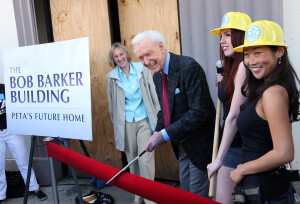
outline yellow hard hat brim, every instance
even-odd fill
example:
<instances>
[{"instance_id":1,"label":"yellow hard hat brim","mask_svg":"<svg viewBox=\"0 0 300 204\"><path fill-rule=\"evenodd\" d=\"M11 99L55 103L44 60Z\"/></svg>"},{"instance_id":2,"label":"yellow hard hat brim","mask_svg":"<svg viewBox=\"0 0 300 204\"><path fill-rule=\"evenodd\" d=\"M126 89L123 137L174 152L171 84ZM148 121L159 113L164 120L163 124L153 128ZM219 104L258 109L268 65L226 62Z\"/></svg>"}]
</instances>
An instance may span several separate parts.
<instances>
[{"instance_id":1,"label":"yellow hard hat brim","mask_svg":"<svg viewBox=\"0 0 300 204\"><path fill-rule=\"evenodd\" d=\"M234 48L234 52L243 52L243 48L245 47L249 47L248 46L242 45L243 46L239 46Z\"/></svg>"},{"instance_id":2,"label":"yellow hard hat brim","mask_svg":"<svg viewBox=\"0 0 300 204\"><path fill-rule=\"evenodd\" d=\"M211 29L210 34L219 35L220 35L220 33L221 29L225 29L223 28L217 28L212 30Z\"/></svg>"},{"instance_id":3,"label":"yellow hard hat brim","mask_svg":"<svg viewBox=\"0 0 300 204\"><path fill-rule=\"evenodd\" d=\"M242 30L233 26L227 26L229 27L224 26L226 27L218 28L214 29L210 31L210 34L219 35L220 35L221 30L228 29L234 29L244 31L246 30Z\"/></svg>"},{"instance_id":4,"label":"yellow hard hat brim","mask_svg":"<svg viewBox=\"0 0 300 204\"><path fill-rule=\"evenodd\" d=\"M249 47L264 46L283 46L287 48L289 47L283 44L267 44L263 43L259 44L257 43L253 43L255 44L242 45L234 48L234 52L243 52L243 50L245 47Z\"/></svg>"}]
</instances>

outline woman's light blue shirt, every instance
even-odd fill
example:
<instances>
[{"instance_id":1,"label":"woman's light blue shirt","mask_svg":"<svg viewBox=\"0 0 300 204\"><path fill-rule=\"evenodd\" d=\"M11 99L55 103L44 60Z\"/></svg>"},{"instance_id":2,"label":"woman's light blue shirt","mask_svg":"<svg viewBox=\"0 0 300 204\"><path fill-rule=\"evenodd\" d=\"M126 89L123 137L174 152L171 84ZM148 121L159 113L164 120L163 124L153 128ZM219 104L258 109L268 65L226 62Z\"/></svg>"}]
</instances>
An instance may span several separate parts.
<instances>
[{"instance_id":1,"label":"woman's light blue shirt","mask_svg":"<svg viewBox=\"0 0 300 204\"><path fill-rule=\"evenodd\" d=\"M137 72L130 62L130 72L128 78L126 76L122 71L120 67L118 69L119 76L125 95L125 120L129 122L133 122L133 119L137 122L148 117L147 111L145 105L143 101L142 95L139 84L139 78Z\"/></svg>"}]
</instances>

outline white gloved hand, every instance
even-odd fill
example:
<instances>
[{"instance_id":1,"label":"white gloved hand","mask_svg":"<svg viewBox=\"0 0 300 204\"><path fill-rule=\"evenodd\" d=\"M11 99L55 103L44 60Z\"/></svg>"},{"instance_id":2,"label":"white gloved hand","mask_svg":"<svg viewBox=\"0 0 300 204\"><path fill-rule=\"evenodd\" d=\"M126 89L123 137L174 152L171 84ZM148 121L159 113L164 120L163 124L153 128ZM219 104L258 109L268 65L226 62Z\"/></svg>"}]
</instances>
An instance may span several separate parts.
<instances>
[{"instance_id":1,"label":"white gloved hand","mask_svg":"<svg viewBox=\"0 0 300 204\"><path fill-rule=\"evenodd\" d=\"M215 161L207 165L207 169L208 177L210 180L213 175L215 173L219 170L222 165L223 162L217 159Z\"/></svg>"}]
</instances>

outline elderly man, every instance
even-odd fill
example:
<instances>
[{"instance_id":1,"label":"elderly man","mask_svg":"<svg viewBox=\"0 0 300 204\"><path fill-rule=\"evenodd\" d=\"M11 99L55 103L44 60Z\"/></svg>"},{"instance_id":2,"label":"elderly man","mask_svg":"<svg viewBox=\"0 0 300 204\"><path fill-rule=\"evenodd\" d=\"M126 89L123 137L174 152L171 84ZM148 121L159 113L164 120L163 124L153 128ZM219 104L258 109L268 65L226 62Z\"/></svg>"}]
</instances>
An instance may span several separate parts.
<instances>
[{"instance_id":1,"label":"elderly man","mask_svg":"<svg viewBox=\"0 0 300 204\"><path fill-rule=\"evenodd\" d=\"M176 157L179 161L180 181L182 189L202 196L207 196L209 182L207 176L206 166L211 160L213 137L215 114L215 109L210 94L204 71L198 63L190 57L182 56L167 52L165 45L164 37L158 31L149 30L136 35L132 41L136 55L142 62L144 66L154 72L154 81L157 93L162 110L158 114L158 120L155 132L151 137L146 145L146 151L152 151L160 146L167 140L171 140Z\"/></svg>"}]
</instances>

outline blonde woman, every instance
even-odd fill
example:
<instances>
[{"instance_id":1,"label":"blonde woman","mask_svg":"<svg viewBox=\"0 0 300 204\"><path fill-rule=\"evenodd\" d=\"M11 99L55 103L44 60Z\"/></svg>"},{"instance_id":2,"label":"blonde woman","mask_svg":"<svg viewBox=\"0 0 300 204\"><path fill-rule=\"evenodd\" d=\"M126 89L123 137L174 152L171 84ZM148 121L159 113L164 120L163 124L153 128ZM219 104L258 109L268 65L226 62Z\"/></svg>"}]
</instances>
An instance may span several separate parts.
<instances>
[{"instance_id":1,"label":"blonde woman","mask_svg":"<svg viewBox=\"0 0 300 204\"><path fill-rule=\"evenodd\" d=\"M106 77L106 86L108 97L109 110L114 129L115 143L118 150L125 152L128 162L132 160L138 155L143 152L147 142L152 134L157 122L157 114L160 109L160 107L156 93L151 72L147 69L139 62L131 62L131 56L127 48L118 42L113 44L108 56L109 62L113 69ZM136 162L131 165L130 168L131 173L153 180L155 175L155 169L154 152L147 152ZM151 203L151 202L136 195L133 203Z\"/></svg>"}]
</instances>

